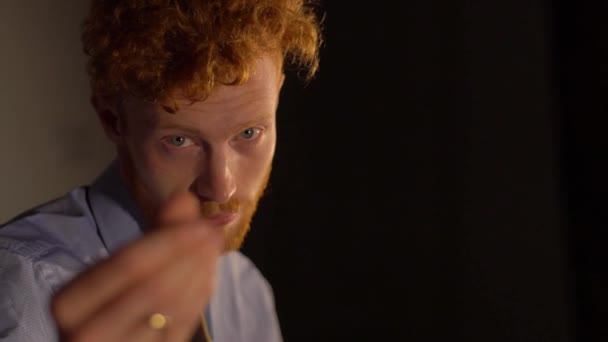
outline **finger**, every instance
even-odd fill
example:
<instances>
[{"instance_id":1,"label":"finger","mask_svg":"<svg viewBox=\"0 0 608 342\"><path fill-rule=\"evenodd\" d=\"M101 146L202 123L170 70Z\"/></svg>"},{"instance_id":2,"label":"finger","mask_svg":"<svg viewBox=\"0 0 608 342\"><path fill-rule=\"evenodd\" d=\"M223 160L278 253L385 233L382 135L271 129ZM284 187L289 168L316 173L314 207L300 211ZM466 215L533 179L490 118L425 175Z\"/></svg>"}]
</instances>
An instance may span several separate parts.
<instances>
[{"instance_id":1,"label":"finger","mask_svg":"<svg viewBox=\"0 0 608 342\"><path fill-rule=\"evenodd\" d=\"M179 289L180 295L173 299L166 309L159 311L171 314L170 323L166 331L156 331L141 322L136 322L131 328L127 336L132 337L138 337L133 340L152 341L161 334L165 341L190 341L196 330L201 324L202 317L205 307L209 304L216 279L216 272L217 266L214 266L212 271L209 272L198 266L184 277ZM201 258L209 258L205 254Z\"/></svg>"},{"instance_id":2,"label":"finger","mask_svg":"<svg viewBox=\"0 0 608 342\"><path fill-rule=\"evenodd\" d=\"M210 243L201 248L181 256L166 266L156 274L152 274L108 303L88 321L84 323L86 330L93 335L106 334L103 340L134 340L138 341L155 336L158 332L147 326L147 317L156 312L170 315L172 319L168 332L170 340L175 340L170 336L185 336L192 328L192 318L208 302L215 277L216 266L221 250L221 244L214 245ZM108 331L108 327L112 327L112 331ZM204 294L199 290L204 289Z\"/></svg>"},{"instance_id":3,"label":"finger","mask_svg":"<svg viewBox=\"0 0 608 342\"><path fill-rule=\"evenodd\" d=\"M157 227L163 227L186 223L200 218L200 206L198 201L194 195L188 192L182 192L174 195L162 206L157 217Z\"/></svg>"},{"instance_id":4,"label":"finger","mask_svg":"<svg viewBox=\"0 0 608 342\"><path fill-rule=\"evenodd\" d=\"M204 272L199 269L192 273L185 281L187 284L181 289L185 295L181 296L172 303L172 307L160 311L171 313L170 322L166 331L157 331L151 328L141 321L136 321L129 331L128 335L130 339L141 341L153 341L162 335L163 341L190 341L196 330L202 323L204 309L209 304L212 291L209 288L214 280L208 278L207 272Z\"/></svg>"},{"instance_id":5,"label":"finger","mask_svg":"<svg viewBox=\"0 0 608 342\"><path fill-rule=\"evenodd\" d=\"M156 272L170 261L185 251L197 246L223 244L223 234L215 229L206 226L201 222L178 226L173 229L163 229L153 232L138 240L96 266L84 272L55 296L52 308L60 328L71 329L85 320L106 302L119 293L149 274Z\"/></svg>"}]
</instances>

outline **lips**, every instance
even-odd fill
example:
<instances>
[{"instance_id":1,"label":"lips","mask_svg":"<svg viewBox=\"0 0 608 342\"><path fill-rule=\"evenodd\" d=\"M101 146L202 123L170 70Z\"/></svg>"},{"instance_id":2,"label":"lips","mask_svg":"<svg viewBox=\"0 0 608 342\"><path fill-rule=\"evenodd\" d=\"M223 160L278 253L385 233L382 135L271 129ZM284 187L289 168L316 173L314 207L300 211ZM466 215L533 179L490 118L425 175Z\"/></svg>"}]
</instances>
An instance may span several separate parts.
<instances>
[{"instance_id":1,"label":"lips","mask_svg":"<svg viewBox=\"0 0 608 342\"><path fill-rule=\"evenodd\" d=\"M218 213L220 214L215 214L206 218L206 221L210 222L212 224L217 226L221 226L226 225L234 221L237 217L237 213Z\"/></svg>"}]
</instances>

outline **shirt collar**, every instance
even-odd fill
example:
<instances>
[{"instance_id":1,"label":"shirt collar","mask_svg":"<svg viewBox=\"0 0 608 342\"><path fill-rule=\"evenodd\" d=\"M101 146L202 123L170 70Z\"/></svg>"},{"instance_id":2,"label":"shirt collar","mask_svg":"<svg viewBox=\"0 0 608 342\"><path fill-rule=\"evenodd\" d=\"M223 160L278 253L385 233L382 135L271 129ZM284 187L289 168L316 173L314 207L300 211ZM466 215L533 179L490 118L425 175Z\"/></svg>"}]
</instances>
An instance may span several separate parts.
<instances>
[{"instance_id":1,"label":"shirt collar","mask_svg":"<svg viewBox=\"0 0 608 342\"><path fill-rule=\"evenodd\" d=\"M109 253L113 252L120 247L129 242L141 236L142 232L143 215L130 194L121 176L119 166L117 161L113 161L109 167L97 178L89 188L89 200L94 219L96 222L99 234Z\"/></svg>"}]
</instances>

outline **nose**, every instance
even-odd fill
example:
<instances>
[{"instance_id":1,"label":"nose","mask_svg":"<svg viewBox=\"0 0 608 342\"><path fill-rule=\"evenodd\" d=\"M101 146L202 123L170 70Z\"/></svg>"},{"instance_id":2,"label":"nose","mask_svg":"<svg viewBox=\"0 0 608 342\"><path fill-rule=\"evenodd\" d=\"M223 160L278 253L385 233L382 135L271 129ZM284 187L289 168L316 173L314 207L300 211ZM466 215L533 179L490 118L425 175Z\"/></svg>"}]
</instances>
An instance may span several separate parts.
<instances>
[{"instance_id":1,"label":"nose","mask_svg":"<svg viewBox=\"0 0 608 342\"><path fill-rule=\"evenodd\" d=\"M236 184L226 153L218 151L208 155L195 184L196 193L205 201L213 201L219 203L226 203L234 194L236 190Z\"/></svg>"}]
</instances>

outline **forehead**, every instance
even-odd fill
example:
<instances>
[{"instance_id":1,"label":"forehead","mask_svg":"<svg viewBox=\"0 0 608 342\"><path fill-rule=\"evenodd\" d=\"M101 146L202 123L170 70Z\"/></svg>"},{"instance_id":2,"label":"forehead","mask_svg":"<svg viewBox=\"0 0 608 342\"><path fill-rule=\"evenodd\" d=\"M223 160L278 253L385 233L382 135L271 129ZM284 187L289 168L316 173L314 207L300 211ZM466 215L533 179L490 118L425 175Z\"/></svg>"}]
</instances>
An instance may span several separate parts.
<instances>
[{"instance_id":1,"label":"forehead","mask_svg":"<svg viewBox=\"0 0 608 342\"><path fill-rule=\"evenodd\" d=\"M153 125L166 121L198 121L203 118L208 119L221 114L226 120L230 117L255 116L270 114L276 110L281 82L282 74L279 64L275 57L265 56L257 60L248 81L240 85L218 85L208 97L201 101L192 102L186 99L177 92L173 95L174 103L177 107L177 113L168 113L161 104L144 103L137 100L129 100L125 102L125 108L132 120Z\"/></svg>"},{"instance_id":2,"label":"forehead","mask_svg":"<svg viewBox=\"0 0 608 342\"><path fill-rule=\"evenodd\" d=\"M281 73L274 58L265 57L258 60L249 79L244 84L235 86L225 85L220 84L214 90L205 100L193 103L187 100L180 99L179 94L175 95L179 109L204 112L213 112L217 109L223 111L238 111L241 107L252 106L274 106L277 102Z\"/></svg>"}]
</instances>

